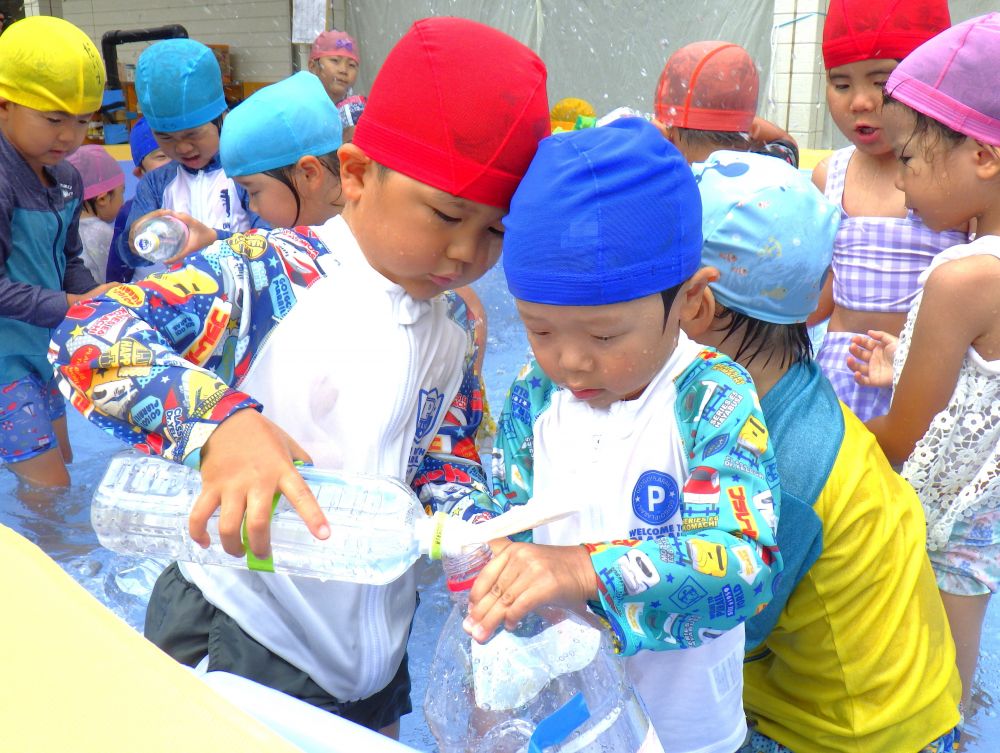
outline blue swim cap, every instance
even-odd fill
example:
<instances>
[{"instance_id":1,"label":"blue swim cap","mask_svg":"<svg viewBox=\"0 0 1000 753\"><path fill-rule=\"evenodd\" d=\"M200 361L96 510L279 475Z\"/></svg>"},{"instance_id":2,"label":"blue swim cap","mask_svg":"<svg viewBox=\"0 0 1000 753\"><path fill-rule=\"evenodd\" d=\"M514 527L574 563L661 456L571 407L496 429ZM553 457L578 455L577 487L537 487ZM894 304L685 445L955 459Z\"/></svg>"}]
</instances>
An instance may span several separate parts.
<instances>
[{"instance_id":1,"label":"blue swim cap","mask_svg":"<svg viewBox=\"0 0 1000 753\"><path fill-rule=\"evenodd\" d=\"M222 82L221 70L213 51L202 43L189 39L171 39L154 43L139 56L136 69L136 94L143 114L153 131L164 133L194 128L210 122L225 112L227 108Z\"/></svg>"},{"instance_id":2,"label":"blue swim cap","mask_svg":"<svg viewBox=\"0 0 1000 753\"><path fill-rule=\"evenodd\" d=\"M260 89L232 111L225 120L220 141L220 157L224 171L230 177L244 176L294 164L300 158L307 155L320 156L337 150L342 142L342 122L337 109L327 94L319 78L309 72L300 72L279 82Z\"/></svg>"},{"instance_id":3,"label":"blue swim cap","mask_svg":"<svg viewBox=\"0 0 1000 753\"><path fill-rule=\"evenodd\" d=\"M138 168L141 164L143 159L151 153L160 148L145 118L140 118L134 124L129 136L129 142L133 164Z\"/></svg>"},{"instance_id":4,"label":"blue swim cap","mask_svg":"<svg viewBox=\"0 0 1000 753\"><path fill-rule=\"evenodd\" d=\"M722 278L710 286L717 299L728 308L765 322L784 324L803 322L815 308L832 256L833 243L840 223L840 210L820 193L804 173L775 157L743 152L717 151L704 162L692 166L702 196L704 245L701 264L718 267Z\"/></svg>"},{"instance_id":5,"label":"blue swim cap","mask_svg":"<svg viewBox=\"0 0 1000 753\"><path fill-rule=\"evenodd\" d=\"M625 118L601 127L560 133L543 140L511 202L510 212L504 220L503 266L511 293L520 300L551 305L603 305L633 300L662 291L688 280L698 269L701 253L701 210L699 194L690 169L680 153L651 124L640 118Z\"/></svg>"}]
</instances>

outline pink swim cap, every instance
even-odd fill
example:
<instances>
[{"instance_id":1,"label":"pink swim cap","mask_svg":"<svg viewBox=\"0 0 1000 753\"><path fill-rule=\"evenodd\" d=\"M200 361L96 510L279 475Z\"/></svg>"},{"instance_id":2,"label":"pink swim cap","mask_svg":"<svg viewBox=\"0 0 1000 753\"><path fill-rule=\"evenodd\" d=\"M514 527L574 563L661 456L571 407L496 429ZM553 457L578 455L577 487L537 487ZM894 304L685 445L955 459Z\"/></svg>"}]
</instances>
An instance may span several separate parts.
<instances>
[{"instance_id":1,"label":"pink swim cap","mask_svg":"<svg viewBox=\"0 0 1000 753\"><path fill-rule=\"evenodd\" d=\"M996 71L1000 68L1000 13L993 12L958 24L942 32L917 48L900 63L889 77L885 89L892 98L960 133L991 145L1000 145L1000 103L995 86Z\"/></svg>"},{"instance_id":2,"label":"pink swim cap","mask_svg":"<svg viewBox=\"0 0 1000 753\"><path fill-rule=\"evenodd\" d=\"M121 167L115 159L102 146L90 144L82 146L66 158L68 162L74 166L82 177L84 188L84 200L95 198L125 184L125 177Z\"/></svg>"},{"instance_id":3,"label":"pink swim cap","mask_svg":"<svg viewBox=\"0 0 1000 753\"><path fill-rule=\"evenodd\" d=\"M336 30L331 30L320 33L312 45L309 57L310 61L325 57L341 56L349 58L360 64L358 43L347 32Z\"/></svg>"}]
</instances>

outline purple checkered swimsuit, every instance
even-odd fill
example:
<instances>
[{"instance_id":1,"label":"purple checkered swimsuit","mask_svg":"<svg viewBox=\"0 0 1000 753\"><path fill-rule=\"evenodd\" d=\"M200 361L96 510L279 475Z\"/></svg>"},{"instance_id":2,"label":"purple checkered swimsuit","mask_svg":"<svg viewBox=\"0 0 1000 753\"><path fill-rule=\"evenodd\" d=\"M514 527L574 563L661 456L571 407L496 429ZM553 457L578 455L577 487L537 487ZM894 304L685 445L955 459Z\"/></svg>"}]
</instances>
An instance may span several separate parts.
<instances>
[{"instance_id":1,"label":"purple checkered swimsuit","mask_svg":"<svg viewBox=\"0 0 1000 753\"><path fill-rule=\"evenodd\" d=\"M905 314L918 291L918 277L940 250L966 242L965 234L953 231L938 233L931 230L910 210L905 218L857 216L848 216L842 207L846 170L856 147L850 146L834 152L830 159L825 192L825 196L840 207L842 221L835 240L832 263L834 300L837 305L853 311L872 311ZM849 346L854 333L828 331L817 355L817 362L831 382L838 397L863 421L888 412L892 388L865 387L856 383L852 371L845 365Z\"/></svg>"}]
</instances>

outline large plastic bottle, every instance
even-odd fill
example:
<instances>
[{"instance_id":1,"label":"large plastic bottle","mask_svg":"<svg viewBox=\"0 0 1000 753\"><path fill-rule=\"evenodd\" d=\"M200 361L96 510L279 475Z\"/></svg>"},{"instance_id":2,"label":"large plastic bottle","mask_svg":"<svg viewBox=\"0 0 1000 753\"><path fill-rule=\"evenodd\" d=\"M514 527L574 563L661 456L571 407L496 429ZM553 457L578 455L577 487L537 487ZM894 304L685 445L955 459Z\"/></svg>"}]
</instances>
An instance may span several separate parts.
<instances>
[{"instance_id":1,"label":"large plastic bottle","mask_svg":"<svg viewBox=\"0 0 1000 753\"><path fill-rule=\"evenodd\" d=\"M604 753L663 753L663 749L642 703L626 675L622 661L612 654L605 632L572 611L549 607L528 616L514 632L500 631L482 646L467 636L461 625L468 611L468 589L490 558L490 548L483 546L465 555L445 557L444 567L455 606L442 631L430 670L431 683L424 704L425 717L442 753L495 753L600 751Z\"/></svg>"},{"instance_id":2,"label":"large plastic bottle","mask_svg":"<svg viewBox=\"0 0 1000 753\"><path fill-rule=\"evenodd\" d=\"M283 496L277 499L271 526L271 560L232 557L222 549L218 533L218 510L208 523L213 545L203 550L188 534L188 516L200 492L200 472L182 465L129 450L115 454L95 493L91 510L92 523L102 545L114 551L200 563L278 572L292 575L381 585L399 578L423 553L438 557L453 546L459 550L462 531L475 526L440 513L429 518L411 489L392 478L319 470L304 465L299 470L329 520L332 535L326 541L314 538L295 509Z\"/></svg>"},{"instance_id":3,"label":"large plastic bottle","mask_svg":"<svg viewBox=\"0 0 1000 753\"><path fill-rule=\"evenodd\" d=\"M170 215L163 215L152 218L141 223L135 230L134 247L137 254L147 260L156 263L162 262L180 253L186 246L189 233L188 227L180 220Z\"/></svg>"}]
</instances>

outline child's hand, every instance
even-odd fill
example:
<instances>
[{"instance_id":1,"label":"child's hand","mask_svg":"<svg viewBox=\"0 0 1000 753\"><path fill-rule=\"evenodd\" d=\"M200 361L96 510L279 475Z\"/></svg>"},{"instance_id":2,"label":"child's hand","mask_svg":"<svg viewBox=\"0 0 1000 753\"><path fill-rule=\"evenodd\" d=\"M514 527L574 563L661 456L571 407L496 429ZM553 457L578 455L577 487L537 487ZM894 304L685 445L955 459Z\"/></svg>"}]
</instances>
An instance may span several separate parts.
<instances>
[{"instance_id":1,"label":"child's hand","mask_svg":"<svg viewBox=\"0 0 1000 753\"><path fill-rule=\"evenodd\" d=\"M189 254L202 249L218 240L216 231L185 213L164 209L160 209L146 214L133 223L129 232L129 247L134 250L135 246L136 229L145 222L150 219L163 216L171 216L183 222L188 228L188 239L183 250L163 262L168 266L179 261Z\"/></svg>"},{"instance_id":2,"label":"child's hand","mask_svg":"<svg viewBox=\"0 0 1000 753\"><path fill-rule=\"evenodd\" d=\"M179 261L189 254L205 248L218 240L216 231L189 215L181 212L170 211L165 212L180 220L187 226L189 231L188 240L183 251L165 260L164 264L168 266Z\"/></svg>"},{"instance_id":3,"label":"child's hand","mask_svg":"<svg viewBox=\"0 0 1000 753\"><path fill-rule=\"evenodd\" d=\"M66 294L68 306L71 307L80 301L87 300L94 298L117 286L120 283L112 282L96 286L90 290L80 294Z\"/></svg>"},{"instance_id":4,"label":"child's hand","mask_svg":"<svg viewBox=\"0 0 1000 753\"><path fill-rule=\"evenodd\" d=\"M849 347L850 354L847 359L847 364L854 372L855 379L860 385L876 387L888 387L892 385L894 371L893 362L899 338L885 332L871 330L867 336L857 335L852 338L852 343Z\"/></svg>"},{"instance_id":5,"label":"child's hand","mask_svg":"<svg viewBox=\"0 0 1000 753\"><path fill-rule=\"evenodd\" d=\"M513 543L506 539L491 541L494 557L477 578L471 590L469 614L462 627L479 643L487 642L502 624L510 631L529 613L541 606L555 604L576 607L597 595L597 577L586 549L582 546L555 546L519 543Z\"/></svg>"},{"instance_id":6,"label":"child's hand","mask_svg":"<svg viewBox=\"0 0 1000 753\"><path fill-rule=\"evenodd\" d=\"M309 530L316 538L325 539L330 535L328 523L313 495L294 465L293 460L311 461L308 454L280 428L253 409L243 409L228 417L213 432L203 447L201 461L202 491L190 514L189 532L193 540L204 548L211 544L206 525L214 511L221 507L219 523L220 538L225 552L235 556L243 556L242 526L245 515L249 548L257 557L264 558L270 555L270 527L273 497L277 489L284 494L306 523Z\"/></svg>"}]
</instances>

